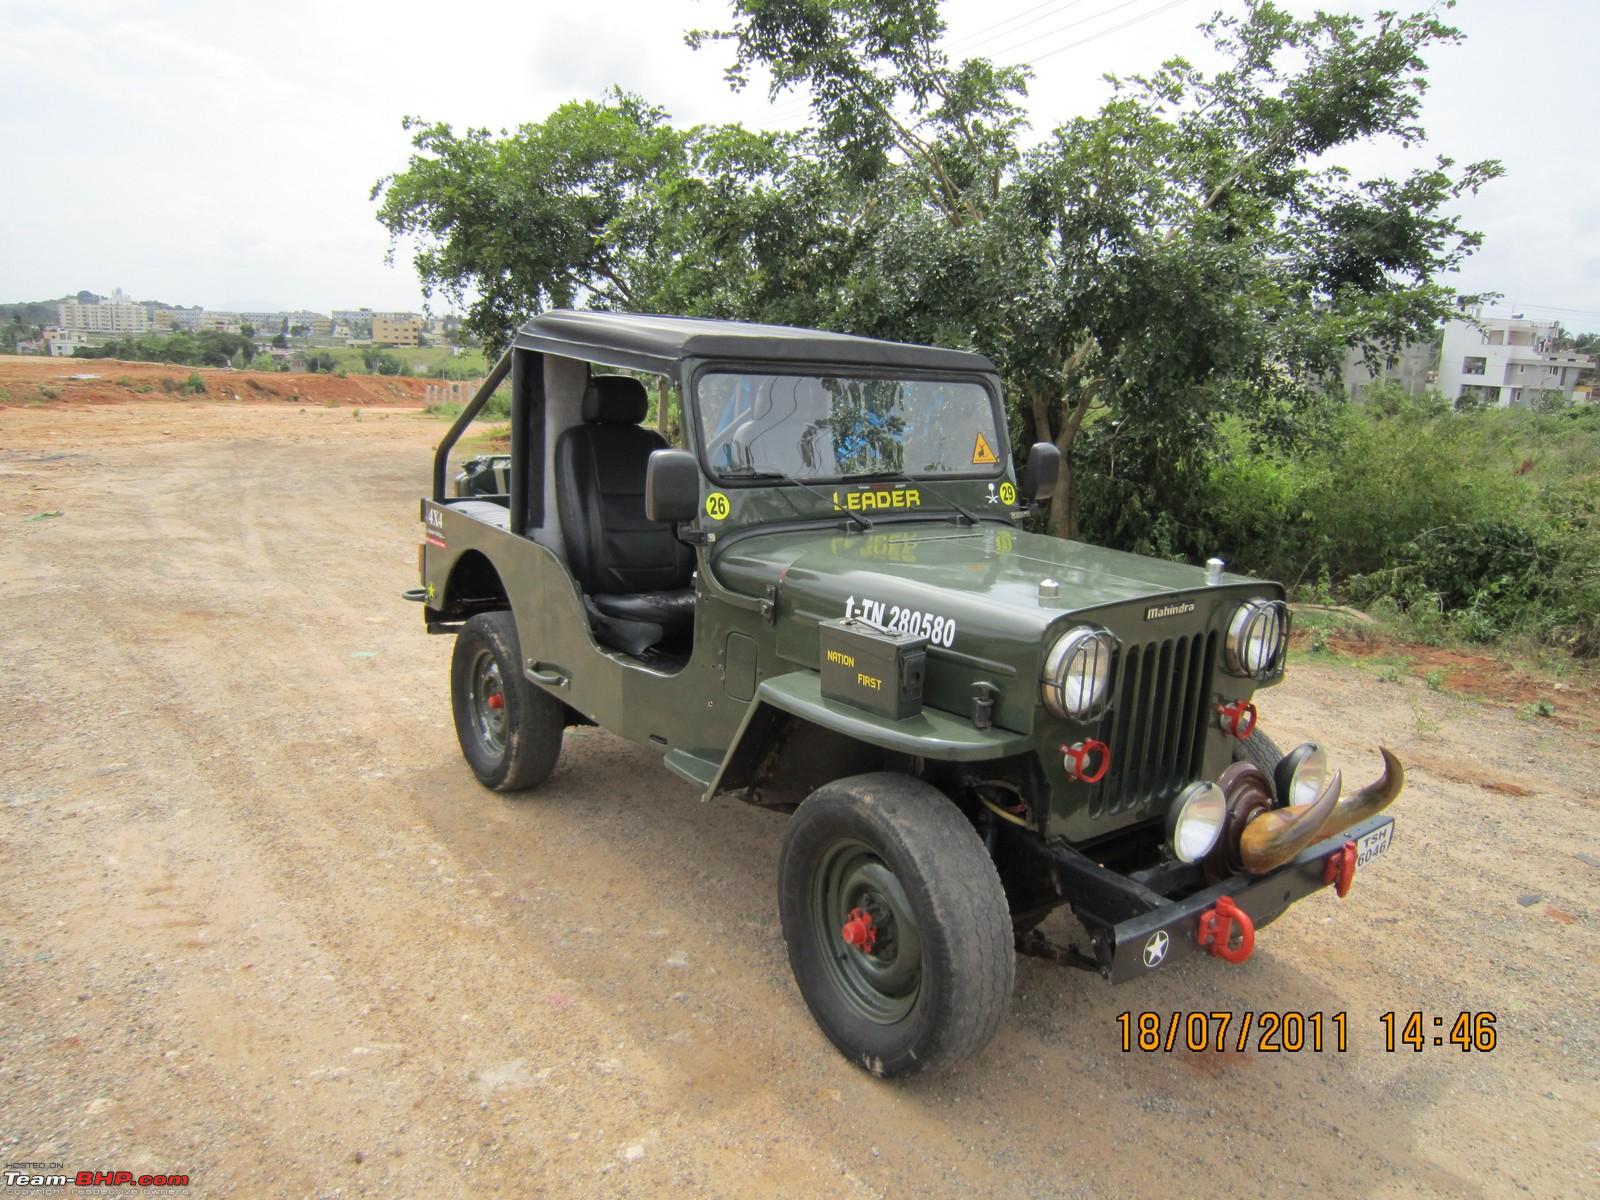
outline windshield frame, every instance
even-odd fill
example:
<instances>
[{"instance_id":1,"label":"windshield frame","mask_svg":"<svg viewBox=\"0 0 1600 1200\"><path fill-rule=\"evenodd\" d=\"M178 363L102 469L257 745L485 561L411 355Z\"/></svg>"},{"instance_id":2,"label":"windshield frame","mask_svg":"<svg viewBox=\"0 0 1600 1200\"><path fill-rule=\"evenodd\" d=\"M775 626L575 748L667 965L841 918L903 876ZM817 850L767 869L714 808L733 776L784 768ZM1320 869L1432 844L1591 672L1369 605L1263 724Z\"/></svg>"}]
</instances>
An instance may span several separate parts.
<instances>
[{"instance_id":1,"label":"windshield frame","mask_svg":"<svg viewBox=\"0 0 1600 1200\"><path fill-rule=\"evenodd\" d=\"M706 478L722 488L792 487L790 483L780 478L719 473L709 460L698 392L700 381L707 374L750 374L811 377L826 376L918 382L956 382L981 386L988 398L996 432L996 464L967 471L919 474L907 471L902 473L905 479L935 483L969 481L990 482L1009 477L1011 456L1004 408L996 376L981 372L891 368L836 363L801 363L720 359L697 362L689 373L685 407L693 434L694 450ZM886 474L882 471L845 475L807 475L801 482L818 486L862 481Z\"/></svg>"}]
</instances>

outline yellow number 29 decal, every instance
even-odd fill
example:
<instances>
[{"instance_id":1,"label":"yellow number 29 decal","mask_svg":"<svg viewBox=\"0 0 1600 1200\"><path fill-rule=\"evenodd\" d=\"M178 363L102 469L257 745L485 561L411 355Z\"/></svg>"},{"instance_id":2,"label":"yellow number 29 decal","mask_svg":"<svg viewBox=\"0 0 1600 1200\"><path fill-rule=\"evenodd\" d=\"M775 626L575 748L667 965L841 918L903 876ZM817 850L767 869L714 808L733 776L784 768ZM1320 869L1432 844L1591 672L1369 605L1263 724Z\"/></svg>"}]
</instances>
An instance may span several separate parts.
<instances>
[{"instance_id":1,"label":"yellow number 29 decal","mask_svg":"<svg viewBox=\"0 0 1600 1200\"><path fill-rule=\"evenodd\" d=\"M1016 499L1016 490L1014 486L1011 482L1007 481L1001 483L999 487L999 496L1002 503L1006 505L1010 505L1014 503Z\"/></svg>"},{"instance_id":2,"label":"yellow number 29 decal","mask_svg":"<svg viewBox=\"0 0 1600 1200\"><path fill-rule=\"evenodd\" d=\"M726 519L730 512L730 503L728 497L722 492L712 492L706 497L705 506L706 513L711 519L719 521Z\"/></svg>"}]
</instances>

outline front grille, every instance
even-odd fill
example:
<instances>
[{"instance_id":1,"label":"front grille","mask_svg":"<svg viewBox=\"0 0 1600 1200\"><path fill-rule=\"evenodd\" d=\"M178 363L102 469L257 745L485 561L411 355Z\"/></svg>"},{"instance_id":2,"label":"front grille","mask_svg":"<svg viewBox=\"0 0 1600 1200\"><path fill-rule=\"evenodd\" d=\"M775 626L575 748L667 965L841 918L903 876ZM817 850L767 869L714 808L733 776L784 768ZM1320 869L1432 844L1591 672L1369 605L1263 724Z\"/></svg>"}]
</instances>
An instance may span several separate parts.
<instances>
[{"instance_id":1,"label":"front grille","mask_svg":"<svg viewBox=\"0 0 1600 1200\"><path fill-rule=\"evenodd\" d=\"M1197 779L1201 767L1207 711L1206 701L1218 642L1215 632L1122 647L1116 667L1114 702L1101 723L1100 738L1111 748L1111 764L1106 776L1091 792L1088 811L1091 817L1113 815L1171 796L1181 784Z\"/></svg>"}]
</instances>

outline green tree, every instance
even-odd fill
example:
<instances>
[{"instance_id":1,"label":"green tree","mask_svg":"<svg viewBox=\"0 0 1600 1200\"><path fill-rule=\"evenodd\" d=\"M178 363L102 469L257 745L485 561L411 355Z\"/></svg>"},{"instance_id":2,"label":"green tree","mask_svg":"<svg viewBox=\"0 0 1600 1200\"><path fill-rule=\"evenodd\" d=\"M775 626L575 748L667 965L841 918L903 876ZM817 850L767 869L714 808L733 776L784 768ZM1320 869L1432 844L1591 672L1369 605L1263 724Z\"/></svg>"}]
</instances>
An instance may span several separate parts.
<instances>
[{"instance_id":1,"label":"green tree","mask_svg":"<svg viewBox=\"0 0 1600 1200\"><path fill-rule=\"evenodd\" d=\"M1459 40L1436 12L1294 18L1266 0L1202 26L1222 60L1212 73L1173 58L1148 75L1113 80L1113 97L1095 114L1071 119L1030 143L1021 115L1028 70L945 55L936 0L735 0L728 29L690 33L690 43L729 46L734 87L764 68L775 92L804 91L816 122L805 135L760 133L729 125L675 129L661 110L617 91L602 102L572 103L507 135L408 120L415 150L405 170L378 183L379 217L394 238L415 235L422 283L458 300L474 291L467 326L498 347L525 316L553 304L736 316L978 348L1000 367L1019 439L1055 441L1069 470L1050 517L1056 533L1076 535L1081 511L1101 539L1135 548L1190 551L1186 495L1203 470L1217 420L1234 414L1258 440L1313 430L1330 400L1325 389L1347 347L1370 344L1380 354L1430 334L1450 309L1451 294L1436 281L1478 244L1446 209L1499 172L1498 164L1434 161L1399 179L1359 179L1333 163L1342 148L1381 138L1414 145L1428 50Z\"/></svg>"},{"instance_id":2,"label":"green tree","mask_svg":"<svg viewBox=\"0 0 1600 1200\"><path fill-rule=\"evenodd\" d=\"M1094 463L1096 533L1120 544L1138 544L1161 520L1181 521L1184 492L1204 463L1211 426L1221 413L1240 412L1266 437L1303 426L1348 345L1373 345L1380 353L1429 334L1449 312L1450 293L1435 282L1479 243L1442 210L1500 172L1491 161L1459 169L1441 159L1400 179L1357 180L1326 157L1356 142L1382 138L1415 143L1427 48L1460 38L1433 13L1360 19L1322 14L1299 21L1264 0L1202 26L1223 60L1212 74L1173 58L1152 74L1118 81L1101 112L1060 125L1035 146L1021 146L1019 108L1026 74L978 60L951 63L937 47L943 28L934 0L818 4L807 0L736 0L731 28L690 38L731 43L736 86L758 65L770 72L773 91L807 88L822 137L839 145L857 188L876 201L841 316L844 326L894 336L972 344L993 356L1033 437L1059 445L1068 474L1051 516L1056 533L1077 534L1075 465Z\"/></svg>"}]
</instances>

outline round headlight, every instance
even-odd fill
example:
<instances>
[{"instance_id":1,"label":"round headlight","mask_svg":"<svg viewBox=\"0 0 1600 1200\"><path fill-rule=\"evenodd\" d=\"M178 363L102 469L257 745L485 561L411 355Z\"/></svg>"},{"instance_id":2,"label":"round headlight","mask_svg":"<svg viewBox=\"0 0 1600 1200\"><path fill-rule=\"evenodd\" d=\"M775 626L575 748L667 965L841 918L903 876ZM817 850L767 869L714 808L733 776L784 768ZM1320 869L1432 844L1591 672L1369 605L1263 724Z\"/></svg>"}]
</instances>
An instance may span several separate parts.
<instances>
[{"instance_id":1,"label":"round headlight","mask_svg":"<svg viewBox=\"0 0 1600 1200\"><path fill-rule=\"evenodd\" d=\"M1106 630L1089 626L1079 626L1068 631L1055 642L1045 660L1041 685L1043 702L1052 713L1063 718L1082 720L1096 716L1104 709L1108 694L1116 639Z\"/></svg>"},{"instance_id":2,"label":"round headlight","mask_svg":"<svg viewBox=\"0 0 1600 1200\"><path fill-rule=\"evenodd\" d=\"M1329 766L1326 753L1315 743L1308 742L1297 747L1280 760L1274 771L1274 779L1280 805L1286 806L1311 803L1318 799L1327 783Z\"/></svg>"},{"instance_id":3,"label":"round headlight","mask_svg":"<svg viewBox=\"0 0 1600 1200\"><path fill-rule=\"evenodd\" d=\"M1240 606L1230 621L1226 644L1228 667L1233 674L1261 679L1267 678L1280 671L1287 646L1288 629L1287 608L1282 601L1252 600Z\"/></svg>"},{"instance_id":4,"label":"round headlight","mask_svg":"<svg viewBox=\"0 0 1600 1200\"><path fill-rule=\"evenodd\" d=\"M1216 844L1226 819L1227 807L1225 795L1215 782L1197 782L1185 789L1174 802L1168 814L1167 833L1174 853L1182 862L1191 863L1205 857Z\"/></svg>"}]
</instances>

